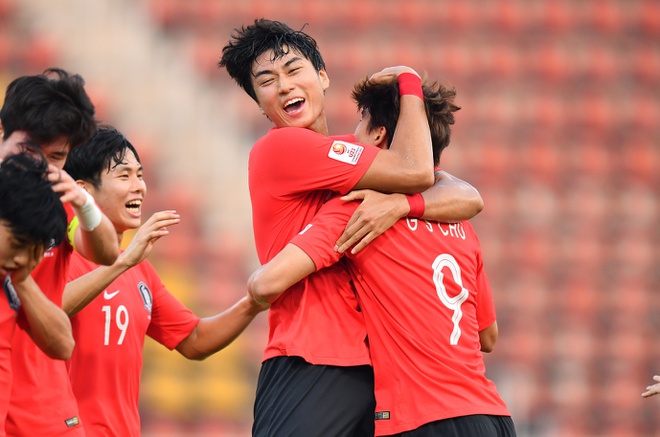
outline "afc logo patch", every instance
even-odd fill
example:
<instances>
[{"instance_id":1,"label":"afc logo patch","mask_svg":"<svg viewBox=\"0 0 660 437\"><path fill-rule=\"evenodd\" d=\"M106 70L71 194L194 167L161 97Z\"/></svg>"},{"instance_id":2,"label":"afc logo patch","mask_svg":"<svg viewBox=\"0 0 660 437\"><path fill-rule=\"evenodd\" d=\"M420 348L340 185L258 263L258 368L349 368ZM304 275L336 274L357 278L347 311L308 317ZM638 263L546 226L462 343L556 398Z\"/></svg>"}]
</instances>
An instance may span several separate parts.
<instances>
[{"instance_id":1,"label":"afc logo patch","mask_svg":"<svg viewBox=\"0 0 660 437\"><path fill-rule=\"evenodd\" d=\"M365 148L361 146L356 144L336 140L332 144L328 154L328 157L335 160L353 165L357 163L364 149Z\"/></svg>"},{"instance_id":2,"label":"afc logo patch","mask_svg":"<svg viewBox=\"0 0 660 437\"><path fill-rule=\"evenodd\" d=\"M145 307L148 312L151 313L152 311L152 306L153 302L152 295L148 287L145 283L141 281L138 285L138 289L139 291Z\"/></svg>"}]
</instances>

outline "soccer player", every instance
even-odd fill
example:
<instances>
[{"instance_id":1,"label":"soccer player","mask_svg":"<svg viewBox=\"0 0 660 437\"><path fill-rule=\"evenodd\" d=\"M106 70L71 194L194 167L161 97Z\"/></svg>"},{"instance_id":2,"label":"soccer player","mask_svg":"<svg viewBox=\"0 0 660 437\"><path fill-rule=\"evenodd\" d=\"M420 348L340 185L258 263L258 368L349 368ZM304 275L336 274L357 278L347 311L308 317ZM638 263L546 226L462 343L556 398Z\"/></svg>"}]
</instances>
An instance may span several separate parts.
<instances>
[{"instance_id":1,"label":"soccer player","mask_svg":"<svg viewBox=\"0 0 660 437\"><path fill-rule=\"evenodd\" d=\"M38 346L51 358L68 359L74 347L70 321L67 315L44 295L29 274L42 258L45 250L52 245L59 243L66 235L66 214L59 198L52 189L47 177L47 163L42 160L37 160L26 154L16 154L4 160L0 165L0 276L4 292L0 293L0 386L4 387L0 394L0 436L5 436L5 424L12 380L11 345L19 310L25 314L20 329L24 329Z\"/></svg>"},{"instance_id":2,"label":"soccer player","mask_svg":"<svg viewBox=\"0 0 660 437\"><path fill-rule=\"evenodd\" d=\"M0 143L0 159L22 151L44 156L50 164L48 178L53 184L53 190L61 195L69 222L69 236L56 246L48 249L31 275L39 287L54 304L60 307L70 256L74 249L88 258L103 264L111 264L119 254L119 248L112 225L94 203L93 199L62 169L69 151L88 140L96 128L94 107L84 89L84 80L78 75L71 75L61 69L49 69L42 74L18 77L8 85L0 116L2 139ZM78 416L78 409L69 382L64 361L52 359L40 350L25 331L16 329L12 343L12 364L14 375L6 424L7 434L19 437L41 435L56 436L65 435L71 437L84 435Z\"/></svg>"},{"instance_id":3,"label":"soccer player","mask_svg":"<svg viewBox=\"0 0 660 437\"><path fill-rule=\"evenodd\" d=\"M447 224L432 221L407 218L401 220L357 254L347 252L346 265L355 286L366 323L375 377L375 393L377 404L375 416L375 435L475 437L515 437L513 421L493 382L486 378L482 352L492 351L497 335L496 315L489 283L485 272L478 238L468 222ZM310 273L332 266L341 256L332 248L336 238L342 231L358 205L335 198L323 205L318 214L278 255L251 276L248 290L258 299L276 305L277 300L285 297L282 293ZM398 108L396 86L363 82L356 86L353 95L363 116L356 130L356 139L384 148L389 144ZM453 103L455 91L436 84L424 87L437 166L442 151L449 143L453 113L459 108ZM328 290L324 296L330 296L334 291Z\"/></svg>"},{"instance_id":4,"label":"soccer player","mask_svg":"<svg viewBox=\"0 0 660 437\"><path fill-rule=\"evenodd\" d=\"M433 162L429 127L422 98L421 80L414 70L404 66L387 68L371 77L371 81L379 83L399 82L400 88L400 111L391 148L386 150L356 143L353 136L329 137L324 105L325 93L330 83L323 59L313 38L280 22L262 19L236 30L224 48L220 63L274 124L274 128L254 144L249 157L248 170L256 248L261 263L267 263L308 223L326 200L336 192L344 194L356 188L372 188L387 192L417 193L434 184ZM296 435L310 437L373 435L373 373L366 341L366 326L347 273L342 267L336 265L308 277L290 289L269 310L269 336L259 377L254 412L253 436ZM475 211L474 204L482 202L478 194L462 202L461 215L467 210ZM418 211L423 200L418 194L409 197Z\"/></svg>"},{"instance_id":5,"label":"soccer player","mask_svg":"<svg viewBox=\"0 0 660 437\"><path fill-rule=\"evenodd\" d=\"M260 306L247 295L223 313L200 319L168 292L152 265L146 259L156 241L169 233L168 228L180 222L176 211L161 211L154 214L140 227L141 212L147 189L139 156L132 144L113 127L101 127L88 143L71 152L65 168L92 195L111 220L116 230L116 238L121 242L124 231L139 228L130 244L113 265L101 267L74 253L63 299L63 308L71 317L76 347L68 363L69 375L79 406L87 437L104 436L130 437L140 435L138 400L144 338L149 336L169 349L175 349L188 359L201 360L222 349L232 342L265 306Z\"/></svg>"}]
</instances>

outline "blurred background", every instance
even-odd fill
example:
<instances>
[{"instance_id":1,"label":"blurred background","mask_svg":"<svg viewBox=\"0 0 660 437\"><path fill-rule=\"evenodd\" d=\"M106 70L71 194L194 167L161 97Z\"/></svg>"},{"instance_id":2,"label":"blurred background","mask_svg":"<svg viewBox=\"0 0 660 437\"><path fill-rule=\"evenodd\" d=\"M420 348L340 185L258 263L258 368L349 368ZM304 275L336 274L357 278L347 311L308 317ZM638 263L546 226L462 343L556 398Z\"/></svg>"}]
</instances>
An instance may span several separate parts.
<instances>
[{"instance_id":1,"label":"blurred background","mask_svg":"<svg viewBox=\"0 0 660 437\"><path fill-rule=\"evenodd\" d=\"M244 295L247 277L258 265L253 244L246 167L251 143L271 127L251 100L215 65L232 30L261 17L281 20L315 37L327 63L331 84L326 102L331 133L351 133L359 119L349 94L355 82L389 65L407 64L441 83L456 86L459 106L451 145L443 155L442 167L480 189L486 208L473 222L480 238L497 305L500 339L494 352L486 357L488 371L511 410L520 436L660 436L660 396L644 400L640 395L660 370L660 9L658 0L497 0L486 2L475 0L0 0L0 89L18 75L39 73L54 65L82 75L102 121L121 129L140 151L148 184L147 213L171 207L182 213L182 221L156 248L150 257L170 290L201 317L226 309ZM141 400L144 436L247 436L250 432L255 385L267 334L267 314L262 314L233 345L203 362L190 362L150 340L146 344Z\"/></svg>"}]
</instances>

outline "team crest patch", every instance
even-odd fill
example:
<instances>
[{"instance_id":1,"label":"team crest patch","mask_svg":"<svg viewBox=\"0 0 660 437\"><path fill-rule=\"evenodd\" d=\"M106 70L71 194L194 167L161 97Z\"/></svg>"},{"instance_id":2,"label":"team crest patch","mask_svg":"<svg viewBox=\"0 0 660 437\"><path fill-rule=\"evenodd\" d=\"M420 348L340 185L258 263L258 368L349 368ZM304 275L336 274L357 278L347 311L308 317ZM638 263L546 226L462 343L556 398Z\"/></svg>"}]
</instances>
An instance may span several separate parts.
<instances>
[{"instance_id":1,"label":"team crest patch","mask_svg":"<svg viewBox=\"0 0 660 437\"><path fill-rule=\"evenodd\" d=\"M152 311L152 306L153 302L152 295L149 289L145 283L141 281L138 285L138 289L139 291L145 307L150 314Z\"/></svg>"},{"instance_id":2,"label":"team crest patch","mask_svg":"<svg viewBox=\"0 0 660 437\"><path fill-rule=\"evenodd\" d=\"M357 163L364 149L362 146L355 144L337 140L332 143L328 156L332 159L354 165Z\"/></svg>"},{"instance_id":3,"label":"team crest patch","mask_svg":"<svg viewBox=\"0 0 660 437\"><path fill-rule=\"evenodd\" d=\"M21 304L20 300L15 290L12 282L8 274L3 282L3 288L10 307L13 311L19 311Z\"/></svg>"},{"instance_id":4,"label":"team crest patch","mask_svg":"<svg viewBox=\"0 0 660 437\"><path fill-rule=\"evenodd\" d=\"M375 420L389 420L390 418L390 411L383 411L381 412L376 412L375 415Z\"/></svg>"}]
</instances>

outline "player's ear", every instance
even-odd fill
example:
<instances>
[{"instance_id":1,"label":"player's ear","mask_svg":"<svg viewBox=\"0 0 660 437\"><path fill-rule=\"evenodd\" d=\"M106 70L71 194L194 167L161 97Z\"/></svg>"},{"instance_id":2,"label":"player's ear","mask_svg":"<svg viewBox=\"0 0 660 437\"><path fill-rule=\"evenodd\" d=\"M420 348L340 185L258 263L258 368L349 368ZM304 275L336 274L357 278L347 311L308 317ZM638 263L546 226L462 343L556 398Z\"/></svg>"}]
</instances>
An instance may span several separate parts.
<instances>
[{"instance_id":1,"label":"player's ear","mask_svg":"<svg viewBox=\"0 0 660 437\"><path fill-rule=\"evenodd\" d=\"M325 69L321 69L318 73L319 76L321 80L321 84L324 92L329 88L330 82L329 77Z\"/></svg>"},{"instance_id":2,"label":"player's ear","mask_svg":"<svg viewBox=\"0 0 660 437\"><path fill-rule=\"evenodd\" d=\"M383 126L379 127L374 129L372 132L374 136L374 145L382 149L388 149L388 136L386 128Z\"/></svg>"}]
</instances>

